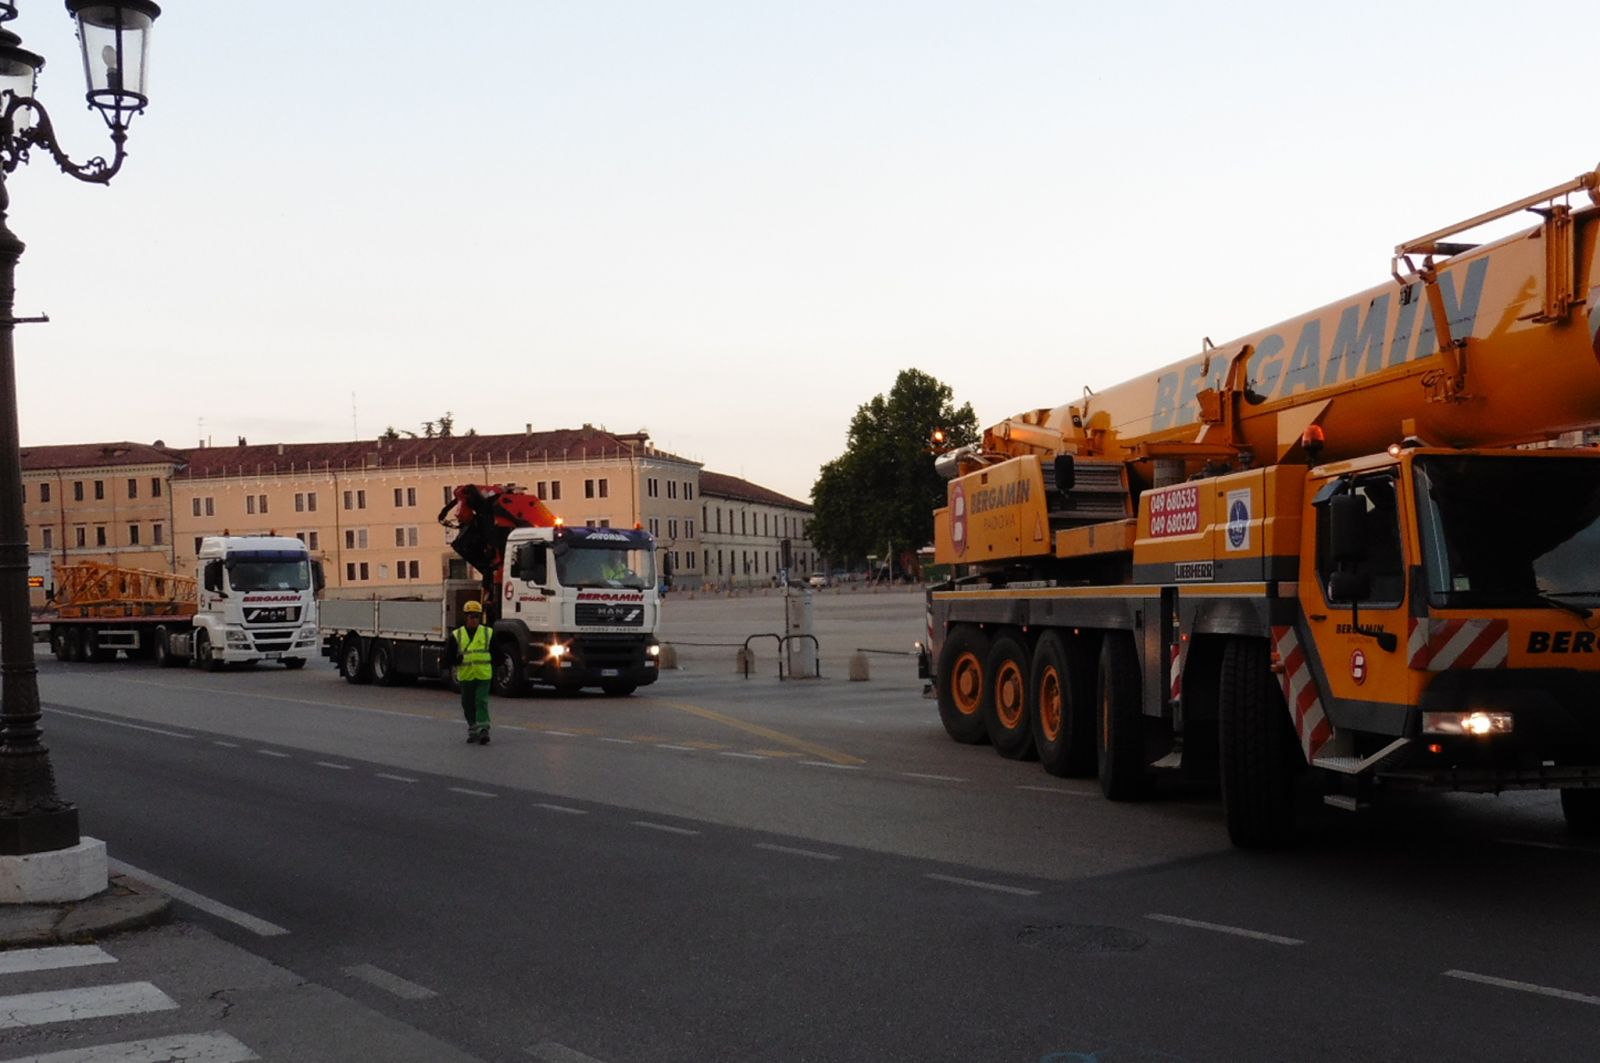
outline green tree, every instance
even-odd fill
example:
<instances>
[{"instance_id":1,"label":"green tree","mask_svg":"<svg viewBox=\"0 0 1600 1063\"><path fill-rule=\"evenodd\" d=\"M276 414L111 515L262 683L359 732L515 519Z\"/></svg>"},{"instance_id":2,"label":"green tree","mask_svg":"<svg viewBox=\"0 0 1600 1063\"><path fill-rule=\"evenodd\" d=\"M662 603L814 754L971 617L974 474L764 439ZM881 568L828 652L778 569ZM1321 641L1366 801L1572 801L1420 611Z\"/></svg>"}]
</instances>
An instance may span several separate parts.
<instances>
[{"instance_id":1,"label":"green tree","mask_svg":"<svg viewBox=\"0 0 1600 1063\"><path fill-rule=\"evenodd\" d=\"M813 489L815 513L810 536L821 554L837 562L854 563L870 555L883 558L891 548L897 554L930 544L933 532L933 511L945 503L945 483L935 470L930 442L936 428L945 431L945 448L976 442L978 435L976 417L969 403L954 407L952 388L918 369L901 370L887 395L880 394L858 408L849 428L845 453L822 467Z\"/></svg>"}]
</instances>

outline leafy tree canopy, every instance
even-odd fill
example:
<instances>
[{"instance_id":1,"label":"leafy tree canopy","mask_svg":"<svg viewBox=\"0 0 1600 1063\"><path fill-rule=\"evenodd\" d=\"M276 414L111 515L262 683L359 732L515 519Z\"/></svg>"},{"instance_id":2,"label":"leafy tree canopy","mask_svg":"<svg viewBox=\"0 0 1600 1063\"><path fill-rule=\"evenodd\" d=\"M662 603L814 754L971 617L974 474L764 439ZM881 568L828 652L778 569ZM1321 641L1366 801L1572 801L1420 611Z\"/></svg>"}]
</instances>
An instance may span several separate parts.
<instances>
[{"instance_id":1,"label":"leafy tree canopy","mask_svg":"<svg viewBox=\"0 0 1600 1063\"><path fill-rule=\"evenodd\" d=\"M845 453L822 467L813 489L815 513L810 536L821 554L837 562L852 563L870 556L885 557L891 549L897 554L932 543L933 511L945 503L946 484L934 469L930 440L937 428L946 434L940 449L974 443L979 435L975 415L969 403L954 407L952 388L918 369L901 370L887 395L880 394L858 408L850 426Z\"/></svg>"}]
</instances>

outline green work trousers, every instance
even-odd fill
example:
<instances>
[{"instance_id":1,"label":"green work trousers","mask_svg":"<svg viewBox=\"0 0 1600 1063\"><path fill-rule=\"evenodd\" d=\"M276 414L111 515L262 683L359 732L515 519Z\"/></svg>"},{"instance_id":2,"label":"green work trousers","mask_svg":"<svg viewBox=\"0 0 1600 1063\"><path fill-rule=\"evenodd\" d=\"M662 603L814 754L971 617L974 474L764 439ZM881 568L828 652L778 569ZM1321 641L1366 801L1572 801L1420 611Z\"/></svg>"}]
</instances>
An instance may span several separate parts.
<instances>
[{"instance_id":1,"label":"green work trousers","mask_svg":"<svg viewBox=\"0 0 1600 1063\"><path fill-rule=\"evenodd\" d=\"M473 730L487 731L490 727L489 700L491 679L481 680L460 680L462 709L468 726Z\"/></svg>"}]
</instances>

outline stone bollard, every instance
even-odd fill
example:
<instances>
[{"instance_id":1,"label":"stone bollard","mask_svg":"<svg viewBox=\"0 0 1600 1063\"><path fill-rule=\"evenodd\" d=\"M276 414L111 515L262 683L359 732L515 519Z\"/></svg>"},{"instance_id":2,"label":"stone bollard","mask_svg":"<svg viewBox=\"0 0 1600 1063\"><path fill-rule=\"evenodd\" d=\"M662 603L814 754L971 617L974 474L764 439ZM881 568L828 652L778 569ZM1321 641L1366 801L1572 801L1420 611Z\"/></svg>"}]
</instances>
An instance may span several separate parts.
<instances>
[{"instance_id":1,"label":"stone bollard","mask_svg":"<svg viewBox=\"0 0 1600 1063\"><path fill-rule=\"evenodd\" d=\"M870 681L870 672L868 660L865 654L858 652L851 656L849 663L849 672L848 677L849 681Z\"/></svg>"},{"instance_id":2,"label":"stone bollard","mask_svg":"<svg viewBox=\"0 0 1600 1063\"><path fill-rule=\"evenodd\" d=\"M669 669L676 670L679 666L675 647L669 644L662 643L660 649L660 654L658 660L658 669L664 670Z\"/></svg>"},{"instance_id":3,"label":"stone bollard","mask_svg":"<svg viewBox=\"0 0 1600 1063\"><path fill-rule=\"evenodd\" d=\"M740 648L736 654L736 673L748 678L753 671L754 659L753 651L747 648Z\"/></svg>"}]
</instances>

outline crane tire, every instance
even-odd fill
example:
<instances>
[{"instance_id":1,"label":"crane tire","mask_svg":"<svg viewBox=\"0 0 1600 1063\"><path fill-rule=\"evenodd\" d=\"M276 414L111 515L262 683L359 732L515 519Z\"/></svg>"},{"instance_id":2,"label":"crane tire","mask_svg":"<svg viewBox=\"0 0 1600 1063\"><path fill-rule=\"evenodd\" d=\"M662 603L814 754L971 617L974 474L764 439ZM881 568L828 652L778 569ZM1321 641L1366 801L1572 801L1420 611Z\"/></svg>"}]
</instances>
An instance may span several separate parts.
<instances>
[{"instance_id":1,"label":"crane tire","mask_svg":"<svg viewBox=\"0 0 1600 1063\"><path fill-rule=\"evenodd\" d=\"M1265 639L1232 638L1224 648L1219 689L1219 766L1224 813L1230 838L1237 847L1261 849L1280 847L1292 841L1295 833L1297 780L1305 764L1279 683L1271 671L1269 646Z\"/></svg>"},{"instance_id":2,"label":"crane tire","mask_svg":"<svg viewBox=\"0 0 1600 1063\"><path fill-rule=\"evenodd\" d=\"M1096 728L1097 773L1102 793L1112 801L1135 801L1149 797L1152 787L1144 741L1139 668L1133 638L1127 631L1107 632L1102 642L1097 671Z\"/></svg>"},{"instance_id":3,"label":"crane tire","mask_svg":"<svg viewBox=\"0 0 1600 1063\"><path fill-rule=\"evenodd\" d=\"M940 652L937 680L938 704L941 722L951 738L960 743L977 744L989 740L982 709L988 683L986 667L990 649L990 638L979 628L968 625L958 625L949 631Z\"/></svg>"},{"instance_id":4,"label":"crane tire","mask_svg":"<svg viewBox=\"0 0 1600 1063\"><path fill-rule=\"evenodd\" d=\"M1082 776L1093 772L1096 766L1094 724L1094 662L1076 641L1069 646L1056 632L1046 630L1035 645L1029 683L1033 709L1032 720L1035 748L1045 772L1058 777Z\"/></svg>"},{"instance_id":5,"label":"crane tire","mask_svg":"<svg viewBox=\"0 0 1600 1063\"><path fill-rule=\"evenodd\" d=\"M987 736L997 753L1007 759L1024 760L1036 757L1032 727L1033 705L1029 684L1030 658L1026 644L1015 634L1005 632L994 638L984 668L989 681L985 686L982 715Z\"/></svg>"}]
</instances>

